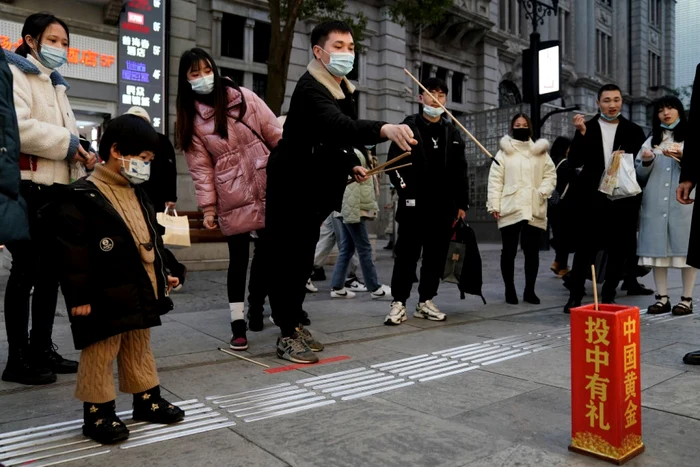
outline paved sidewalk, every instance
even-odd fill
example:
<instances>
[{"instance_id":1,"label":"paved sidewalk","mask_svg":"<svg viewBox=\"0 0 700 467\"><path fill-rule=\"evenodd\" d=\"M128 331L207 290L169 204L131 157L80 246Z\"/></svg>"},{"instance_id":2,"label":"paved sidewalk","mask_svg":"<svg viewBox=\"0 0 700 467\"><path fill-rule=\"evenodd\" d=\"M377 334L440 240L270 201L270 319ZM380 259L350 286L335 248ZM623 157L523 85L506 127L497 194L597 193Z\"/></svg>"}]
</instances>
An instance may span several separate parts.
<instances>
[{"instance_id":1,"label":"paved sidewalk","mask_svg":"<svg viewBox=\"0 0 700 467\"><path fill-rule=\"evenodd\" d=\"M494 466L589 466L605 464L566 451L570 440L570 391L569 346L566 340L568 317L561 312L567 292L549 270L553 253L543 252L538 285L541 306L504 304L497 245L482 245L487 306L474 296L461 301L455 285L443 285L436 302L449 316L445 324L413 319L396 328L382 325L390 303L373 301L364 293L354 300L330 300L328 281L315 284L322 290L306 300L315 336L328 345L321 358L336 358L336 362L269 374L259 367L216 351L230 339L224 272L192 273L183 292L175 295L176 310L165 317L163 326L153 329L153 345L166 397L187 402L188 424L163 432L148 426L134 427L130 444L105 448L87 443L37 451L46 447L82 441L74 432L80 423L12 437L30 436L27 440L13 440L3 433L81 418L81 405L72 397L74 376L59 376L59 383L38 389L0 382L0 463L11 457L41 460L33 465L98 454L66 465L243 466ZM700 325L694 316L675 319L670 317L657 320L643 319L642 346L643 428L647 451L628 466L697 466L698 447L690 440L700 429L700 402L696 396L700 381L700 369L681 364L683 353L700 348ZM241 354L276 368L287 365L273 356L277 329L268 324L262 333L249 333L250 350ZM64 309L56 324L55 339L64 355L76 357ZM389 284L392 262L387 252L379 251L379 280ZM457 368L446 350L461 346L470 364ZM648 297L625 297L623 292L618 302L646 308L653 300ZM490 340L511 337L509 355L501 353ZM680 295L680 274L671 273L672 299ZM199 434L142 445L158 438L207 429ZM6 337L0 337L0 366L6 362ZM129 410L130 396L119 396L117 410ZM519 291L524 287L521 256L516 273ZM21 447L17 444L49 439L52 443ZM526 350L529 342L543 343L541 351ZM66 436L65 441L54 441L46 432L64 430L51 436ZM0 277L0 291L7 278Z\"/></svg>"}]
</instances>

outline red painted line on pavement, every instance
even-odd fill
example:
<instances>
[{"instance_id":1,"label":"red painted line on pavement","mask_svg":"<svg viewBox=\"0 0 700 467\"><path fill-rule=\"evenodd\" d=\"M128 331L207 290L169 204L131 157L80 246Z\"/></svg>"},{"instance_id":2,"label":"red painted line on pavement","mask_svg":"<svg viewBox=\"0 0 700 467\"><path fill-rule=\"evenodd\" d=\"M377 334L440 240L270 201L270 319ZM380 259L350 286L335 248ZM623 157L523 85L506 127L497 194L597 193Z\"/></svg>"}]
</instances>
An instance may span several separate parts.
<instances>
[{"instance_id":1,"label":"red painted line on pavement","mask_svg":"<svg viewBox=\"0 0 700 467\"><path fill-rule=\"evenodd\" d=\"M317 364L296 364L280 367L275 368L271 368L264 370L265 373L272 374L300 369L318 365L337 362L352 359L348 356L337 356L320 360Z\"/></svg>"}]
</instances>

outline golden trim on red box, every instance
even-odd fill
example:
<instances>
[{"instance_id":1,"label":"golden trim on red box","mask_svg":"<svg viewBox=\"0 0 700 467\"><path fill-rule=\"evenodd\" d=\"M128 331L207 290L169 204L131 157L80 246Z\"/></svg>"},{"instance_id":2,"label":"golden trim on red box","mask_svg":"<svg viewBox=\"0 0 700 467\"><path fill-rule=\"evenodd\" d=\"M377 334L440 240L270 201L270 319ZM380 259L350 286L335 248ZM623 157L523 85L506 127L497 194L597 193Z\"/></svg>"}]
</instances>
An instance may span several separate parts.
<instances>
[{"instance_id":1,"label":"golden trim on red box","mask_svg":"<svg viewBox=\"0 0 700 467\"><path fill-rule=\"evenodd\" d=\"M598 435L587 432L578 432L572 439L572 446L613 459L618 460L624 457L642 445L642 437L635 434L630 434L624 437L620 447L615 447Z\"/></svg>"}]
</instances>

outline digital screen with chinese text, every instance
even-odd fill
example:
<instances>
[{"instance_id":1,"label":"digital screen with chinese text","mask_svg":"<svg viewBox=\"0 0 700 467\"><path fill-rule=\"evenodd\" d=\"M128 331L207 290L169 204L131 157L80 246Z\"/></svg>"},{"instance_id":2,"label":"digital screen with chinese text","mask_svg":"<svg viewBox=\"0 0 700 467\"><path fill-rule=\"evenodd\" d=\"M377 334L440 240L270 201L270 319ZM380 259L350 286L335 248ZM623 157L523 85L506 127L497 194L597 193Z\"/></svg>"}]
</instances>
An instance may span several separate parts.
<instances>
[{"instance_id":1,"label":"digital screen with chinese text","mask_svg":"<svg viewBox=\"0 0 700 467\"><path fill-rule=\"evenodd\" d=\"M118 46L119 115L123 114L132 106L141 106L149 113L153 127L160 133L167 134L165 113L166 109L166 99L165 80L167 76L165 39L166 21L166 0L130 0L125 3L125 7L120 18L120 34Z\"/></svg>"}]
</instances>

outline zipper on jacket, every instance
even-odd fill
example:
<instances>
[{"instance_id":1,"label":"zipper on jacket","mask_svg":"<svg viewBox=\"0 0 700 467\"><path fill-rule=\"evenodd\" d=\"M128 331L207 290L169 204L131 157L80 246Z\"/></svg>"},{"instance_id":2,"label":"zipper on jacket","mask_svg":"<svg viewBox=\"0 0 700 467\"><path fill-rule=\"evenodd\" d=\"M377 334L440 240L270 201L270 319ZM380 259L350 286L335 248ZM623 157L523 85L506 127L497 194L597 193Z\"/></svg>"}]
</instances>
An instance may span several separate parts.
<instances>
[{"instance_id":1,"label":"zipper on jacket","mask_svg":"<svg viewBox=\"0 0 700 467\"><path fill-rule=\"evenodd\" d=\"M161 262L160 272L164 280L164 291L165 297L169 297L168 286L168 281L163 269L165 268L165 263L162 256L159 251L157 244L157 230L153 226L150 217L141 197L137 193L137 198L138 198L148 224L152 231L153 238L154 242L153 246Z\"/></svg>"}]
</instances>

